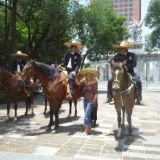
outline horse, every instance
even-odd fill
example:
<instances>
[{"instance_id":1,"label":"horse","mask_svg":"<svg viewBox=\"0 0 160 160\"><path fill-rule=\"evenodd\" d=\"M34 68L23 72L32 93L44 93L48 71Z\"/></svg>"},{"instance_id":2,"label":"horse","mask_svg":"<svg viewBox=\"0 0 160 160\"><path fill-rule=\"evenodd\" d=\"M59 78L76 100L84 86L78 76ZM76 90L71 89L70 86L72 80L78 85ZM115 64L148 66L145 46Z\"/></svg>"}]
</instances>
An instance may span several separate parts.
<instances>
[{"instance_id":1,"label":"horse","mask_svg":"<svg viewBox=\"0 0 160 160\"><path fill-rule=\"evenodd\" d=\"M119 137L119 139L122 135L122 127L124 127L125 115L125 110L127 114L128 128L129 135L131 136L132 132L132 122L131 120L132 112L134 105L134 101L135 97L136 89L131 76L127 71L126 66L126 62L120 63L115 63L113 60L112 65L112 90L115 107L117 113L118 129L117 137ZM122 124L121 121L121 109L123 113L122 120Z\"/></svg>"},{"instance_id":2,"label":"horse","mask_svg":"<svg viewBox=\"0 0 160 160\"><path fill-rule=\"evenodd\" d=\"M7 114L8 120L10 117L10 105L13 101L14 105L15 112L14 121L17 121L17 113L18 101L24 100L25 102L26 108L25 115L28 115L28 109L32 107L32 113L34 116L33 105L30 104L33 104L33 87L30 87L30 83L28 79L27 81L27 85L26 87L23 81L22 82L20 75L16 74L13 74L6 69L2 67L0 67L0 84L4 90L7 103Z\"/></svg>"},{"instance_id":3,"label":"horse","mask_svg":"<svg viewBox=\"0 0 160 160\"><path fill-rule=\"evenodd\" d=\"M69 101L69 112L68 117L70 117L72 113L72 103L74 103L75 110L74 117L77 117L77 100L72 100L74 101L70 100ZM43 114L46 115L47 109L47 105L48 101L46 96L44 94L45 108Z\"/></svg>"},{"instance_id":4,"label":"horse","mask_svg":"<svg viewBox=\"0 0 160 160\"><path fill-rule=\"evenodd\" d=\"M65 99L67 90L67 77L65 73L63 72L59 72L59 74L57 77L57 70L50 67L50 66L43 63L38 62L34 61L30 61L25 65L21 74L24 78L25 76L27 77L36 76L39 80L43 87L45 95L47 98L49 102L50 110L50 118L49 123L47 127L46 131L51 131L52 124L53 125L55 130L59 128L59 117L58 112L63 100ZM79 87L75 87L75 89L72 100L75 100L83 96L81 91L82 87L80 85ZM54 125L53 118L53 113L55 117L55 123Z\"/></svg>"}]
</instances>

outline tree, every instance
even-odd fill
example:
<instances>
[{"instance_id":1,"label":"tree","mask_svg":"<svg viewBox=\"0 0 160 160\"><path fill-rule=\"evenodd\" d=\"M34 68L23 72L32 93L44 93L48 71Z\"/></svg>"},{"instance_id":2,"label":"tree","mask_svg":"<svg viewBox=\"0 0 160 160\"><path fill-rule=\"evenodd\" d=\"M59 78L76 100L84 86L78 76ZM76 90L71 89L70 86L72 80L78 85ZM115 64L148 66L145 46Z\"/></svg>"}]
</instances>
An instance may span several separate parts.
<instances>
[{"instance_id":1,"label":"tree","mask_svg":"<svg viewBox=\"0 0 160 160\"><path fill-rule=\"evenodd\" d=\"M107 58L107 55L111 53L113 49L112 46L115 43L122 40L127 34L126 28L124 26L125 17L117 16L113 9L111 0L104 1L102 0L95 0L94 3L89 6L85 7L79 6L80 7L76 10L74 10L74 13L72 17L72 23L74 26L72 29L74 28L74 32L87 47L90 50L86 53L90 59L91 60L98 60L102 58Z\"/></svg>"},{"instance_id":2,"label":"tree","mask_svg":"<svg viewBox=\"0 0 160 160\"><path fill-rule=\"evenodd\" d=\"M152 45L152 49L154 47L160 47L160 14L159 10L160 6L160 1L158 0L151 0L149 5L147 14L145 18L145 25L149 27L149 28L153 30L151 34L149 39Z\"/></svg>"}]
</instances>

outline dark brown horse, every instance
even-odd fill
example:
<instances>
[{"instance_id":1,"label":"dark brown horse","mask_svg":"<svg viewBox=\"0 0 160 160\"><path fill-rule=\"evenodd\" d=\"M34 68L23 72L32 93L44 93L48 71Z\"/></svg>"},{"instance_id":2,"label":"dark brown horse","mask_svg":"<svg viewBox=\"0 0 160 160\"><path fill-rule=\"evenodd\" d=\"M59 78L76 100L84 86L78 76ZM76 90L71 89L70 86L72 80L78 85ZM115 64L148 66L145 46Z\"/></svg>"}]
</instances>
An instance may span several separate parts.
<instances>
[{"instance_id":1,"label":"dark brown horse","mask_svg":"<svg viewBox=\"0 0 160 160\"><path fill-rule=\"evenodd\" d=\"M50 66L43 63L31 61L26 64L22 72L22 76L29 76L29 77L34 75L35 76L38 78L44 89L44 92L49 102L50 110L50 121L47 130L49 131L51 130L51 126L54 125L53 120L53 113L55 116L55 128L56 130L59 126L59 121L58 112L63 100L65 98L67 90L67 79L65 73L61 72L57 77L57 73L55 69L54 71ZM73 96L73 100L75 100L81 97L82 96L81 87L75 87L75 93Z\"/></svg>"},{"instance_id":2,"label":"dark brown horse","mask_svg":"<svg viewBox=\"0 0 160 160\"><path fill-rule=\"evenodd\" d=\"M131 119L132 111L134 106L135 88L134 84L133 83L131 75L127 73L126 66L125 68L125 63L114 63L113 61L112 76L112 81L113 79L112 86L113 95L116 111L117 111L118 129L119 127L117 137L121 137L122 130L121 126L122 128L124 126L125 116L125 110L127 114L127 119L129 127L128 129L129 133L130 136L132 132L131 124L132 125ZM121 121L121 109L123 113L122 120L122 124Z\"/></svg>"},{"instance_id":3,"label":"dark brown horse","mask_svg":"<svg viewBox=\"0 0 160 160\"><path fill-rule=\"evenodd\" d=\"M10 105L13 101L14 105L15 112L14 121L18 120L17 119L17 113L18 101L25 100L26 108L25 116L26 115L28 114L28 108L31 108L32 105L32 109L32 114L34 114L33 111L33 107L32 102L33 104L33 87L30 87L30 83L31 82L27 81L27 87L22 80L19 79L21 78L20 75L13 74L4 68L1 68L0 66L0 84L4 90L6 98L7 104L7 115L9 119L10 113Z\"/></svg>"}]
</instances>

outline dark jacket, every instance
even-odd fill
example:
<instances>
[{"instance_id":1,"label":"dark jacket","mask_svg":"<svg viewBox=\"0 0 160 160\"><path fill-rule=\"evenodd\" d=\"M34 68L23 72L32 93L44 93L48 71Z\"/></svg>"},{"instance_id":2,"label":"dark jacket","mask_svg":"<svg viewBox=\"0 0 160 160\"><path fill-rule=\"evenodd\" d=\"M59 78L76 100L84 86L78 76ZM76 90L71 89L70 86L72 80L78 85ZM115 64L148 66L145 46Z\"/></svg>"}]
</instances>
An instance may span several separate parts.
<instances>
[{"instance_id":1,"label":"dark jacket","mask_svg":"<svg viewBox=\"0 0 160 160\"><path fill-rule=\"evenodd\" d=\"M128 71L130 74L134 74L134 68L137 64L137 58L135 54L136 53L129 52L128 51L126 55L119 55L121 54L114 55L116 56L112 59L116 62L122 62L126 61L126 65L128 69Z\"/></svg>"},{"instance_id":2,"label":"dark jacket","mask_svg":"<svg viewBox=\"0 0 160 160\"><path fill-rule=\"evenodd\" d=\"M13 72L17 71L17 64L21 65L20 66L20 70L22 71L26 63L26 61L24 60L20 60L18 61L13 61L12 66L12 72L15 73Z\"/></svg>"},{"instance_id":3,"label":"dark jacket","mask_svg":"<svg viewBox=\"0 0 160 160\"><path fill-rule=\"evenodd\" d=\"M76 71L75 72L77 73L80 67L81 63L81 55L78 53L72 54L69 52L65 54L64 59L62 65L65 67L68 72ZM69 62L69 61L71 57L71 68L68 68L67 66Z\"/></svg>"}]
</instances>

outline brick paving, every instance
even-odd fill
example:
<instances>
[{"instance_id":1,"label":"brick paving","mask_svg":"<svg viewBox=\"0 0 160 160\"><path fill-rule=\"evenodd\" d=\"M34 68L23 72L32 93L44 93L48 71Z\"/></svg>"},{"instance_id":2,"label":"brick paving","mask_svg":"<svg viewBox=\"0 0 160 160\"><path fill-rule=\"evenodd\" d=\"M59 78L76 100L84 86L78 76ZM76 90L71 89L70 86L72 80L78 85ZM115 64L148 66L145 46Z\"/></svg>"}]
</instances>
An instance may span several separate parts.
<instances>
[{"instance_id":1,"label":"brick paving","mask_svg":"<svg viewBox=\"0 0 160 160\"><path fill-rule=\"evenodd\" d=\"M71 117L68 117L68 103L66 102L62 105L59 116L60 118L60 128L55 132L48 133L45 131L45 127L49 122L49 115L43 116L44 104L44 100L42 96L36 97L34 105L35 107L35 116L30 115L26 117L24 115L25 110L24 103L19 103L18 116L18 122L14 124L13 119L9 120L5 120L6 110L4 105L0 105L0 160L50 160L89 160L155 160L160 160L160 92L144 91L143 95L145 106L135 106L132 117L133 131L133 136L127 136L127 123L125 127L125 137L119 140L116 138L115 134L117 127L116 113L115 110L114 105L104 104L103 103L106 97L106 94L99 93L99 102L97 126L93 128L93 132L92 135L87 136L82 133L83 113L82 99L79 100L78 105L78 116L74 118L74 106ZM13 116L14 112L12 108L11 112L11 116Z\"/></svg>"}]
</instances>

